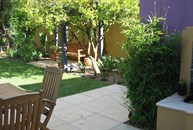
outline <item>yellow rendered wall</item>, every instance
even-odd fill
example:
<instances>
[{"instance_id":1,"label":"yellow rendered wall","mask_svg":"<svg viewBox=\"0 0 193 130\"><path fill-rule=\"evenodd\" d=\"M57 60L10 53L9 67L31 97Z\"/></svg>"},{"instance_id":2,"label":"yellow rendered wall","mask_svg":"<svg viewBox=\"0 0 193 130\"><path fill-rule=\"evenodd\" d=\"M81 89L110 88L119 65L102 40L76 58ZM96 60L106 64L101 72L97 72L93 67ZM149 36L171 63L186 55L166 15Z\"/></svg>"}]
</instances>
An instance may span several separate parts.
<instances>
[{"instance_id":1,"label":"yellow rendered wall","mask_svg":"<svg viewBox=\"0 0 193 130\"><path fill-rule=\"evenodd\" d=\"M111 29L107 32L105 39L105 53L109 55L111 55L118 58L125 57L126 57L126 53L122 50L122 44L126 39L126 37L122 34L121 33L121 29L119 24L114 24L116 25L113 25Z\"/></svg>"},{"instance_id":2,"label":"yellow rendered wall","mask_svg":"<svg viewBox=\"0 0 193 130\"><path fill-rule=\"evenodd\" d=\"M126 39L124 35L122 34L121 33L120 25L116 24L107 32L107 33L105 37L105 45L104 54L110 55L115 57L118 58L126 57L126 53L121 49L122 44L125 40ZM54 34L50 35L48 31L45 29L38 29L34 37L37 44L37 47L40 47L40 39L39 32L41 32L42 31L47 33L48 35L48 39L47 44L48 48L48 53L50 53L50 49L48 45L48 43L54 40ZM58 29L59 35L59 46L63 45L62 44L62 41L61 28L59 25L59 31ZM79 34L79 37L81 37L81 41L85 43L89 43L88 42L83 34ZM71 39L71 37L68 38L73 41L69 41L76 44L77 42L75 38Z\"/></svg>"},{"instance_id":3,"label":"yellow rendered wall","mask_svg":"<svg viewBox=\"0 0 193 130\"><path fill-rule=\"evenodd\" d=\"M191 73L192 57L192 52L193 36L193 27L187 27L182 33L182 39L181 54L181 61L180 76L180 80L186 80L187 82L187 84L188 88L189 88L191 80L190 77L191 79ZM189 92L189 89L188 90Z\"/></svg>"},{"instance_id":4,"label":"yellow rendered wall","mask_svg":"<svg viewBox=\"0 0 193 130\"><path fill-rule=\"evenodd\" d=\"M161 107L158 107L157 112L157 123L156 130L192 130L193 128L193 114L188 113L181 111L173 110Z\"/></svg>"},{"instance_id":5,"label":"yellow rendered wall","mask_svg":"<svg viewBox=\"0 0 193 130\"><path fill-rule=\"evenodd\" d=\"M184 118L185 118L183 113L178 111L167 109L162 107L158 107L157 110L157 123L156 130L185 130L184 122Z\"/></svg>"}]
</instances>

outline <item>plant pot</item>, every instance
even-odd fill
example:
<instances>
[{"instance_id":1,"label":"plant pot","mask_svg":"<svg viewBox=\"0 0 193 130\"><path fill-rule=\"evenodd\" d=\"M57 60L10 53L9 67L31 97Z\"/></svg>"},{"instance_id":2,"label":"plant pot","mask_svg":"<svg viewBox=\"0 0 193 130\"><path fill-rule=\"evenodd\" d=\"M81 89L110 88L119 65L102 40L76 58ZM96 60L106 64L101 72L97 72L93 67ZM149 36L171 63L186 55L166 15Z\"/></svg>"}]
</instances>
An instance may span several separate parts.
<instances>
[{"instance_id":1,"label":"plant pot","mask_svg":"<svg viewBox=\"0 0 193 130\"><path fill-rule=\"evenodd\" d=\"M90 58L89 57L85 57L84 60L85 67L86 66L92 66L92 62Z\"/></svg>"},{"instance_id":2,"label":"plant pot","mask_svg":"<svg viewBox=\"0 0 193 130\"><path fill-rule=\"evenodd\" d=\"M179 84L178 87L178 95L182 96L186 95L187 91L187 87L186 84Z\"/></svg>"}]
</instances>

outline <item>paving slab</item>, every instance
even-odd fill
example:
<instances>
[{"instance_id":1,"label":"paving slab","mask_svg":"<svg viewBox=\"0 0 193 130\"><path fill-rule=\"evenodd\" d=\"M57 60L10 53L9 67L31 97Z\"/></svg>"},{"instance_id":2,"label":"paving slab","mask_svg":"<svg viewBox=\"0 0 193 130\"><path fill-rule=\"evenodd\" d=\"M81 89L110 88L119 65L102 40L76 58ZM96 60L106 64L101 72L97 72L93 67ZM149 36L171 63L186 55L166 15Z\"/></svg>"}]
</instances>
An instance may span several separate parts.
<instances>
[{"instance_id":1,"label":"paving slab","mask_svg":"<svg viewBox=\"0 0 193 130\"><path fill-rule=\"evenodd\" d=\"M48 127L52 130L106 130L141 130L139 129L134 127L123 123L128 120L128 115L129 113L127 107L126 108L124 102L125 93L128 89L124 86L116 84L115 84L114 85L110 85L106 87L100 88L93 90L61 98L57 99L57 104L54 110L50 121L49 122Z\"/></svg>"},{"instance_id":2,"label":"paving slab","mask_svg":"<svg viewBox=\"0 0 193 130\"><path fill-rule=\"evenodd\" d=\"M94 114L94 113L87 111L76 106L71 106L73 107L63 108L58 110L53 113L53 115L54 115L63 120L67 122L70 122L85 118L86 117L90 115Z\"/></svg>"},{"instance_id":3,"label":"paving slab","mask_svg":"<svg viewBox=\"0 0 193 130\"><path fill-rule=\"evenodd\" d=\"M111 129L112 130L142 130L140 129L126 124L122 124L120 125L119 125Z\"/></svg>"},{"instance_id":4,"label":"paving slab","mask_svg":"<svg viewBox=\"0 0 193 130\"><path fill-rule=\"evenodd\" d=\"M127 114L128 116L128 113L129 113L127 109L125 109L125 107L120 105L120 106L115 107L111 109L109 109L100 113L99 114L105 117L112 119L116 121L122 122L126 122L128 119L129 118L125 115Z\"/></svg>"},{"instance_id":5,"label":"paving slab","mask_svg":"<svg viewBox=\"0 0 193 130\"><path fill-rule=\"evenodd\" d=\"M77 127L81 129L82 130L107 130L112 128L120 124L120 122L115 121L108 118L106 118L102 116L96 114L94 115L93 115L89 117L79 120L75 122L71 123L72 124Z\"/></svg>"}]
</instances>

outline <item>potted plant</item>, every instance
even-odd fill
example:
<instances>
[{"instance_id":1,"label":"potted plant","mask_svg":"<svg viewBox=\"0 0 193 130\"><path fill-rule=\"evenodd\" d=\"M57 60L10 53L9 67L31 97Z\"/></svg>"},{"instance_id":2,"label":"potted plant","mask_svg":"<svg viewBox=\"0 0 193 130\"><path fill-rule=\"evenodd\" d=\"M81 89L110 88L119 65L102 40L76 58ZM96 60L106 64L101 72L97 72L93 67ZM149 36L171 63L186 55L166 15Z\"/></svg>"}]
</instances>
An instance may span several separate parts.
<instances>
[{"instance_id":1,"label":"potted plant","mask_svg":"<svg viewBox=\"0 0 193 130\"><path fill-rule=\"evenodd\" d=\"M178 95L182 96L186 95L187 91L186 80L180 80L178 84Z\"/></svg>"}]
</instances>

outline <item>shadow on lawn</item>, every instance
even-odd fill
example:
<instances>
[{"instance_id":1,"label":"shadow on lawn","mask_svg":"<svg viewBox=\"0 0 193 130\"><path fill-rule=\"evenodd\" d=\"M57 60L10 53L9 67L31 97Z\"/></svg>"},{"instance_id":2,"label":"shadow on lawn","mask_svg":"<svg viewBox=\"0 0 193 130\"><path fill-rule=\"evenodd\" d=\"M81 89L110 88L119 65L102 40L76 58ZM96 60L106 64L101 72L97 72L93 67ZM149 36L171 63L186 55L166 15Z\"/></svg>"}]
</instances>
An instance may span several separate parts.
<instances>
[{"instance_id":1,"label":"shadow on lawn","mask_svg":"<svg viewBox=\"0 0 193 130\"><path fill-rule=\"evenodd\" d=\"M62 97L71 95L76 94L82 92L88 91L94 89L102 87L109 85L110 85L109 83L95 80L83 77L78 77L80 78L73 78L67 79L63 79L60 87L59 96L57 97ZM32 84L20 85L20 87L26 89L26 90L39 91L40 89L41 83L34 83L36 84Z\"/></svg>"},{"instance_id":2,"label":"shadow on lawn","mask_svg":"<svg viewBox=\"0 0 193 130\"><path fill-rule=\"evenodd\" d=\"M26 78L31 76L32 75L42 75L44 70L43 68L37 67L34 66L29 64L25 64L19 61L11 59L5 58L0 58L0 78L3 77L3 78L20 77L24 77Z\"/></svg>"}]
</instances>

